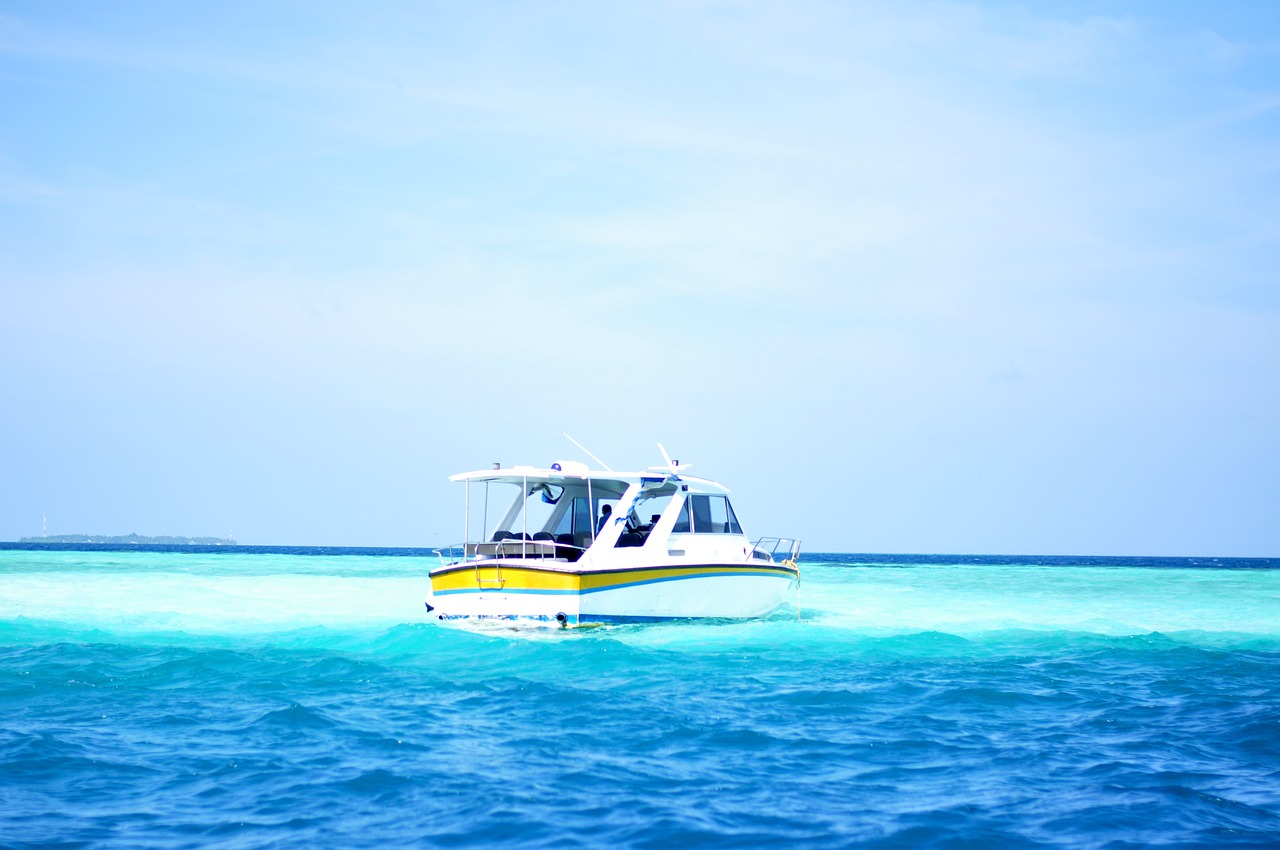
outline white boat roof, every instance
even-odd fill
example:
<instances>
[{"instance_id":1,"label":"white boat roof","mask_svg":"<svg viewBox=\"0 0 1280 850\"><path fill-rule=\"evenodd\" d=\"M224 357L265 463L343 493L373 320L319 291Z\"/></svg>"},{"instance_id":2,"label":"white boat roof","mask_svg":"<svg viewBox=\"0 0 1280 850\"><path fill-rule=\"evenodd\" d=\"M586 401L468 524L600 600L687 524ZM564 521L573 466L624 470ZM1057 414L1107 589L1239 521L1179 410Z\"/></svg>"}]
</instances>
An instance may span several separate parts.
<instances>
[{"instance_id":1,"label":"white boat roof","mask_svg":"<svg viewBox=\"0 0 1280 850\"><path fill-rule=\"evenodd\" d=\"M668 479L691 485L695 491L705 493L729 493L729 489L717 482L676 472L667 467L656 467L643 472L589 469L586 464L574 461L558 461L549 468L521 466L456 473L448 478L452 482L489 482L521 485L525 482L543 481L560 484L589 480L600 480L630 484L647 480L655 482Z\"/></svg>"}]
</instances>

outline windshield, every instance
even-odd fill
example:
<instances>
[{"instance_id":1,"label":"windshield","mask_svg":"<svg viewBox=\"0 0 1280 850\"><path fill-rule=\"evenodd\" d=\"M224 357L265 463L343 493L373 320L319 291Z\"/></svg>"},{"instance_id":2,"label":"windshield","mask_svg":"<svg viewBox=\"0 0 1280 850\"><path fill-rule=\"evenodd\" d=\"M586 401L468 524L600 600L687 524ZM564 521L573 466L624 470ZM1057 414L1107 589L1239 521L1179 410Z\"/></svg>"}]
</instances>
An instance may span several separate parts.
<instances>
[{"instance_id":1,"label":"windshield","mask_svg":"<svg viewBox=\"0 0 1280 850\"><path fill-rule=\"evenodd\" d=\"M626 487L625 481L593 480L590 485L584 480L522 482L496 481L469 483L467 533L470 542L492 541L502 539L537 539L552 540L585 548L593 541L592 526L606 504L615 509Z\"/></svg>"}]
</instances>

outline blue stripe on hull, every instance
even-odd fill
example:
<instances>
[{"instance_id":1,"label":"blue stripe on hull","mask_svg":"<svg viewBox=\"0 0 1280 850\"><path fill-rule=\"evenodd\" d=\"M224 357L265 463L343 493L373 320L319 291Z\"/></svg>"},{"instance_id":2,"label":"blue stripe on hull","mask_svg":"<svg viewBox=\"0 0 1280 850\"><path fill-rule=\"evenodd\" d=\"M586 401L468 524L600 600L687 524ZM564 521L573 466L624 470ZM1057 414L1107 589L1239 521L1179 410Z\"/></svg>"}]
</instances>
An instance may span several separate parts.
<instances>
[{"instance_id":1,"label":"blue stripe on hull","mask_svg":"<svg viewBox=\"0 0 1280 850\"><path fill-rule=\"evenodd\" d=\"M442 596L461 594L488 593L527 594L553 596L578 595L586 595L651 584L674 581L683 581L707 578L734 577L773 578L791 581L795 577L785 574L763 574L757 571L702 573L652 578L580 590L567 590L528 588L464 588L436 591L433 595Z\"/></svg>"},{"instance_id":2,"label":"blue stripe on hull","mask_svg":"<svg viewBox=\"0 0 1280 850\"><path fill-rule=\"evenodd\" d=\"M567 615L564 625L576 626L601 624L614 625L662 622L696 619L736 619L734 618L707 618L687 616L661 616L588 614L579 616ZM449 614L440 614L437 619L444 621L488 621L507 622L558 623L556 617L544 615L482 614L473 615Z\"/></svg>"}]
</instances>

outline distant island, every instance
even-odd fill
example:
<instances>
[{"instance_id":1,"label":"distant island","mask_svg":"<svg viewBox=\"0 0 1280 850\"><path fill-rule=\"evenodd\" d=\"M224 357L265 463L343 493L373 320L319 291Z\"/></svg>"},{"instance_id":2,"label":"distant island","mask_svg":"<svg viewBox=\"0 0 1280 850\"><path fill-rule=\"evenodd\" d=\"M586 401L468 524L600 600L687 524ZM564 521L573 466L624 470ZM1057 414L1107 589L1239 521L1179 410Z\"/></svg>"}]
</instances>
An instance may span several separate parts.
<instances>
[{"instance_id":1,"label":"distant island","mask_svg":"<svg viewBox=\"0 0 1280 850\"><path fill-rule=\"evenodd\" d=\"M129 544L150 545L200 545L204 546L219 545L237 546L236 540L229 538L170 536L143 536L135 533L122 536L77 534L19 538L19 543L97 544L110 545L125 545Z\"/></svg>"}]
</instances>

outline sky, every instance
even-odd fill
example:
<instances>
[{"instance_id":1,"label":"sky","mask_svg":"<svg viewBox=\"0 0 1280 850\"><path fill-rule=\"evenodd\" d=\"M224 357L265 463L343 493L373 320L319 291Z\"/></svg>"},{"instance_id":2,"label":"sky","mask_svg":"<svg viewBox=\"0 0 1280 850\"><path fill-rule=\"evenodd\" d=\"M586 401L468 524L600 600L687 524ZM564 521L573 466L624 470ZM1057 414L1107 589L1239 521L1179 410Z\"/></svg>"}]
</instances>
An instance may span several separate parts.
<instances>
[{"instance_id":1,"label":"sky","mask_svg":"<svg viewBox=\"0 0 1280 850\"><path fill-rule=\"evenodd\" d=\"M1270 3L1078 2L1039 4L924 2L378 3L9 2L0 5L0 541L48 533L206 535L265 545L440 546L462 539L463 492L447 475L491 466L586 460L565 431L617 470L662 463L657 441L698 474L726 484L747 534L802 537L806 551L946 553L1280 556L1280 5Z\"/></svg>"}]
</instances>

